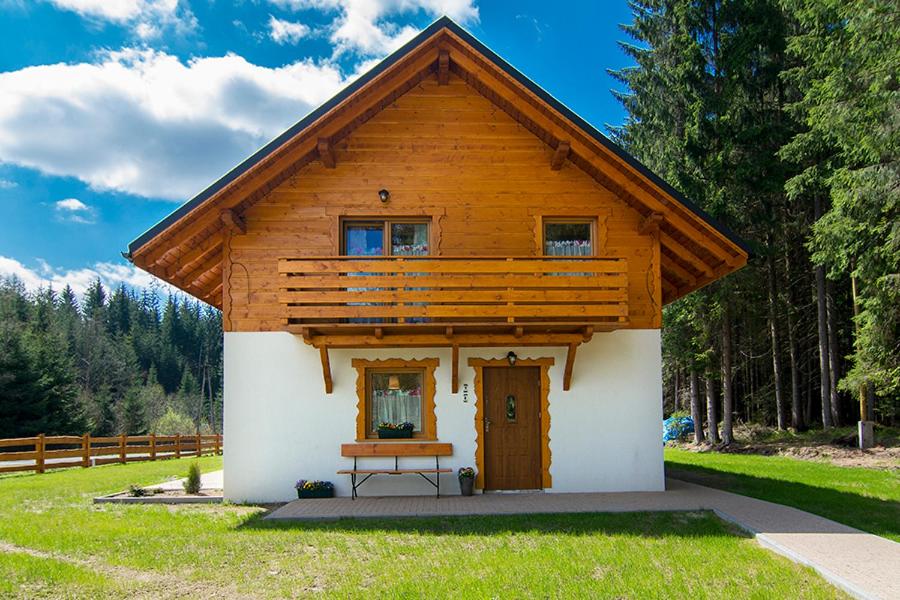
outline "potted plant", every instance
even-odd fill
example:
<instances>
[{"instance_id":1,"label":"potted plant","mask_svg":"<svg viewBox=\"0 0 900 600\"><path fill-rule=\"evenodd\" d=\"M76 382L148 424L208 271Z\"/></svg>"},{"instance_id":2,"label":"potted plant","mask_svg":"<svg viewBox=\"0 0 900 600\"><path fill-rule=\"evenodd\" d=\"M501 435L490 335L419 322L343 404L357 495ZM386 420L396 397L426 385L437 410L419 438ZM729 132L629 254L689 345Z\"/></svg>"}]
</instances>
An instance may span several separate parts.
<instances>
[{"instance_id":1,"label":"potted plant","mask_svg":"<svg viewBox=\"0 0 900 600\"><path fill-rule=\"evenodd\" d=\"M458 470L458 477L460 485L461 493L464 496L472 496L473 494L474 481L476 473L473 467L463 467Z\"/></svg>"},{"instance_id":2,"label":"potted plant","mask_svg":"<svg viewBox=\"0 0 900 600\"><path fill-rule=\"evenodd\" d=\"M389 439L412 438L413 436L414 424L407 422L396 424L388 422L380 422L377 428L378 437L381 439Z\"/></svg>"},{"instance_id":3,"label":"potted plant","mask_svg":"<svg viewBox=\"0 0 900 600\"><path fill-rule=\"evenodd\" d=\"M311 480L299 480L295 485L299 499L310 498L330 498L334 497L334 487L333 483L329 481Z\"/></svg>"}]
</instances>

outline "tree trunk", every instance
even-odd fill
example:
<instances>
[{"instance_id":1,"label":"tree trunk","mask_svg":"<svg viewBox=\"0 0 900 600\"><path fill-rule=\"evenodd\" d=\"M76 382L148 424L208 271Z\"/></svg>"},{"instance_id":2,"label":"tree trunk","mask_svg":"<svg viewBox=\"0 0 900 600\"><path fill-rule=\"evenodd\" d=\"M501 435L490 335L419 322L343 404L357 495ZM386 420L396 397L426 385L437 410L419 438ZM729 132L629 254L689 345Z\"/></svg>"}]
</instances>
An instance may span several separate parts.
<instances>
[{"instance_id":1,"label":"tree trunk","mask_svg":"<svg viewBox=\"0 0 900 600\"><path fill-rule=\"evenodd\" d=\"M721 363L723 383L723 424L722 431L723 441L727 446L733 442L733 425L734 401L732 371L732 332L730 304L726 302L724 307L722 329L722 352Z\"/></svg>"},{"instance_id":2,"label":"tree trunk","mask_svg":"<svg viewBox=\"0 0 900 600\"><path fill-rule=\"evenodd\" d=\"M841 373L839 344L837 330L837 322L836 309L833 296L833 286L831 280L826 280L826 298L829 352L830 399L830 405L834 426L840 426L842 419L841 403L838 388Z\"/></svg>"},{"instance_id":3,"label":"tree trunk","mask_svg":"<svg viewBox=\"0 0 900 600\"><path fill-rule=\"evenodd\" d=\"M690 374L690 394L691 416L694 426L694 435L695 443L700 444L704 442L705 438L703 430L698 377L696 370L691 367Z\"/></svg>"},{"instance_id":4,"label":"tree trunk","mask_svg":"<svg viewBox=\"0 0 900 600\"><path fill-rule=\"evenodd\" d=\"M824 430L832 427L832 417L830 405L831 395L828 341L826 296L825 287L825 271L823 265L816 265L815 270L817 309L818 341L819 356L820 388L822 422ZM821 199L817 195L814 201L815 219L817 222L822 215Z\"/></svg>"},{"instance_id":5,"label":"tree trunk","mask_svg":"<svg viewBox=\"0 0 900 600\"><path fill-rule=\"evenodd\" d=\"M782 367L777 318L777 295L776 282L777 278L774 254L770 252L767 259L768 293L768 310L773 368L773 380L777 419L777 426L780 431L787 428L784 401L782 391ZM770 239L770 250L772 245Z\"/></svg>"},{"instance_id":6,"label":"tree trunk","mask_svg":"<svg viewBox=\"0 0 900 600\"><path fill-rule=\"evenodd\" d=\"M796 432L805 430L800 393L800 366L798 362L798 345L794 319L794 311L795 303L793 291L793 280L791 276L791 264L789 256L790 252L786 250L785 254L786 270L786 297L787 301L786 316L789 351L789 358L791 370L791 426Z\"/></svg>"},{"instance_id":7,"label":"tree trunk","mask_svg":"<svg viewBox=\"0 0 900 600\"><path fill-rule=\"evenodd\" d=\"M673 384L674 390L673 389L674 395L673 401L674 411L678 412L680 408L679 403L679 374L680 370L676 367L674 371L674 380Z\"/></svg>"},{"instance_id":8,"label":"tree trunk","mask_svg":"<svg viewBox=\"0 0 900 600\"><path fill-rule=\"evenodd\" d=\"M708 435L709 442L717 445L720 441L718 430L718 421L716 401L715 381L710 375L705 380L707 407Z\"/></svg>"}]
</instances>

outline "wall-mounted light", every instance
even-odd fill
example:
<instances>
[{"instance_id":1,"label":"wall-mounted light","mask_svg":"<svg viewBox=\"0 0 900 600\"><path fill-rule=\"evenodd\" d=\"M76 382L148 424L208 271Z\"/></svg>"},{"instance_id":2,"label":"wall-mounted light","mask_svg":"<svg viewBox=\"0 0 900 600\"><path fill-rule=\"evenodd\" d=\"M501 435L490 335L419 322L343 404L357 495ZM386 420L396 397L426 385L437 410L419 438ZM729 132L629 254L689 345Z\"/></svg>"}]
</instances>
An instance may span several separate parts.
<instances>
[{"instance_id":1,"label":"wall-mounted light","mask_svg":"<svg viewBox=\"0 0 900 600\"><path fill-rule=\"evenodd\" d=\"M390 194L389 190L385 189L381 189L378 193L379 198L382 203L387 203L390 199Z\"/></svg>"},{"instance_id":2,"label":"wall-mounted light","mask_svg":"<svg viewBox=\"0 0 900 600\"><path fill-rule=\"evenodd\" d=\"M510 351L507 355L506 357L510 366L515 366L516 360L517 360L517 356L514 351Z\"/></svg>"}]
</instances>

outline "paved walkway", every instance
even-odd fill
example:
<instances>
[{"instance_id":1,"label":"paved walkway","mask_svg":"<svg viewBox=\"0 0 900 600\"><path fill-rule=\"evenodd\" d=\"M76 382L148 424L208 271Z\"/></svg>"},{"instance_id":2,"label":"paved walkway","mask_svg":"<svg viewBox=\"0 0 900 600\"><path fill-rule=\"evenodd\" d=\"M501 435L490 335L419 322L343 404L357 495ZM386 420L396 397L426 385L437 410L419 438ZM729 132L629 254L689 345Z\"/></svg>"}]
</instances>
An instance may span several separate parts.
<instances>
[{"instance_id":1,"label":"paved walkway","mask_svg":"<svg viewBox=\"0 0 900 600\"><path fill-rule=\"evenodd\" d=\"M711 510L721 517L754 534L760 544L793 560L810 566L835 585L860 598L900 599L900 544L797 509L668 478L666 492L574 494L535 493L478 495L471 497L361 497L354 501L349 498L291 502L274 511L267 519L319 520L352 517L451 516L551 513Z\"/></svg>"}]
</instances>

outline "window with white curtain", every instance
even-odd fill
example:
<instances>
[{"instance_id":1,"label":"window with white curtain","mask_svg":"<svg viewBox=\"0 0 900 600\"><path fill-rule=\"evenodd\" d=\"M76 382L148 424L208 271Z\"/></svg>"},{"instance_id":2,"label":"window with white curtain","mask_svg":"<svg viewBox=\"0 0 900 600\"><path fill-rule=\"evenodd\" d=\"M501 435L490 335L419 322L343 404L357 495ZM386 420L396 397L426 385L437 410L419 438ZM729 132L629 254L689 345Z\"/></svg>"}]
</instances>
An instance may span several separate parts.
<instances>
[{"instance_id":1,"label":"window with white curtain","mask_svg":"<svg viewBox=\"0 0 900 600\"><path fill-rule=\"evenodd\" d=\"M406 422L412 423L414 435L423 431L423 401L424 369L395 369L391 370L369 369L367 373L367 416L368 436L376 438L378 425L385 422L397 425Z\"/></svg>"},{"instance_id":2,"label":"window with white curtain","mask_svg":"<svg viewBox=\"0 0 900 600\"><path fill-rule=\"evenodd\" d=\"M591 219L544 219L543 224L544 234L543 247L545 256L594 256L594 239L595 221Z\"/></svg>"}]
</instances>

